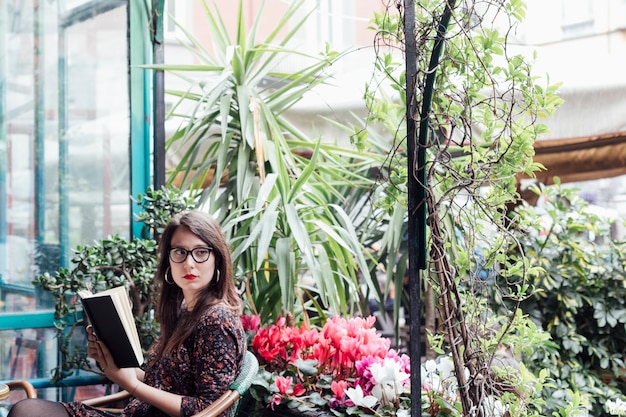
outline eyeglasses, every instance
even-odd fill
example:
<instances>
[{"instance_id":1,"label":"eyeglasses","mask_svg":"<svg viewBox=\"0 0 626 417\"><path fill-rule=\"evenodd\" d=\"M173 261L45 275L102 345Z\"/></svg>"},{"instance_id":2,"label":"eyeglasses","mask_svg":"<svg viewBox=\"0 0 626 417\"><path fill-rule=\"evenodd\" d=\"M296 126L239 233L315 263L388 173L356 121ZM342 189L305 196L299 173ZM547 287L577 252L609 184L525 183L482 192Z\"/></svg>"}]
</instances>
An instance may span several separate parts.
<instances>
[{"instance_id":1,"label":"eyeglasses","mask_svg":"<svg viewBox=\"0 0 626 417\"><path fill-rule=\"evenodd\" d=\"M187 250L179 247L177 247L170 249L169 254L170 260L176 263L182 263L186 261L188 254L192 254L191 255L195 262L200 263L206 262L209 258L213 248L209 247L198 247L191 250Z\"/></svg>"}]
</instances>

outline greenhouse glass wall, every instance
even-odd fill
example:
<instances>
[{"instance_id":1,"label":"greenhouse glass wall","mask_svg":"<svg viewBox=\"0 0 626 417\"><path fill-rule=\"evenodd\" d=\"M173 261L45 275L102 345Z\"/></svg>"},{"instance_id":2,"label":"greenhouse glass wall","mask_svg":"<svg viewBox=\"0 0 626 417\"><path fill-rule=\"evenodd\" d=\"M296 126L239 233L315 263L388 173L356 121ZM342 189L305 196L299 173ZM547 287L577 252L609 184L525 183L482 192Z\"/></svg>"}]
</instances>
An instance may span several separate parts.
<instances>
[{"instance_id":1,"label":"greenhouse glass wall","mask_svg":"<svg viewBox=\"0 0 626 417\"><path fill-rule=\"evenodd\" d=\"M10 0L0 2L0 380L27 378L49 379L48 371L57 363L51 304L32 283L37 275L70 266L72 249L113 234L129 237L137 234L137 225L132 223L134 208L131 197L145 191L150 184L151 135L153 75L138 65L151 63L154 55L150 1L138 0Z\"/></svg>"}]
</instances>

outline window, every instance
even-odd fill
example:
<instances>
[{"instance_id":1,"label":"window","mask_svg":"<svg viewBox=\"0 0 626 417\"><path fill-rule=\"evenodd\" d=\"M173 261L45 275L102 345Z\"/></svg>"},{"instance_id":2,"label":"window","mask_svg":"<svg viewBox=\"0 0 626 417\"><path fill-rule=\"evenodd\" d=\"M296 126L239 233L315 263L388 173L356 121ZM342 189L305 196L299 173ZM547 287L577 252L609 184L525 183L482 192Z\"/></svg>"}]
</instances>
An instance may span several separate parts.
<instances>
[{"instance_id":1,"label":"window","mask_svg":"<svg viewBox=\"0 0 626 417\"><path fill-rule=\"evenodd\" d=\"M165 0L164 9L164 33L165 37L173 40L182 35L182 33L174 21L174 20L184 27L188 30L190 29L188 18L191 12L187 9L191 6L196 3L194 2L170 0Z\"/></svg>"},{"instance_id":2,"label":"window","mask_svg":"<svg viewBox=\"0 0 626 417\"><path fill-rule=\"evenodd\" d=\"M356 29L354 0L308 0L301 9L293 18L294 22L299 22L308 14L305 23L296 34L288 47L313 55L316 55L325 49L327 42L334 51L342 51L355 46L356 38ZM292 57L281 63L280 70L287 72L296 72L304 65L309 64L301 57Z\"/></svg>"},{"instance_id":3,"label":"window","mask_svg":"<svg viewBox=\"0 0 626 417\"><path fill-rule=\"evenodd\" d=\"M0 355L4 363L11 363L10 367L1 368L0 378L45 377L54 365L56 350L46 357L28 351L53 338L54 331L33 329L7 330L7 323L14 324L11 313L35 314L51 308L48 298L30 283L36 276L45 272L55 273L61 266L69 267L73 248L115 234L130 235L131 212L130 97L129 93L128 2L123 0L76 0L61 2L24 0L0 2L0 22L10 22L9 26L0 23L0 50L4 64L0 68L0 83L7 87L0 90L0 205L0 320L2 324L0 335ZM145 115L142 111L140 124Z\"/></svg>"},{"instance_id":4,"label":"window","mask_svg":"<svg viewBox=\"0 0 626 417\"><path fill-rule=\"evenodd\" d=\"M317 52L323 49L328 42L334 49L339 50L345 49L354 45L355 34L354 13L354 5L353 1L320 0L309 0L304 9L309 10L312 8L316 9L307 20L305 29L301 31L301 39L310 52Z\"/></svg>"},{"instance_id":5,"label":"window","mask_svg":"<svg viewBox=\"0 0 626 417\"><path fill-rule=\"evenodd\" d=\"M562 27L563 33L565 38L584 35L592 32L594 24L594 9L592 0L564 0L562 4Z\"/></svg>"}]
</instances>

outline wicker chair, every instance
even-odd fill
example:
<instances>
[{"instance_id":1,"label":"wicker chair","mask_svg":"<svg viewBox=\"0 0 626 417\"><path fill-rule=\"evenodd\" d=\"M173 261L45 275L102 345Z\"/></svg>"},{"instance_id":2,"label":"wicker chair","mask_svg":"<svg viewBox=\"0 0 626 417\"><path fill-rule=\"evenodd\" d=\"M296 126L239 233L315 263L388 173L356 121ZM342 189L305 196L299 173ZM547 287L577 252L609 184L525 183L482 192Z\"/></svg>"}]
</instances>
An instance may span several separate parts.
<instances>
[{"instance_id":1,"label":"wicker chair","mask_svg":"<svg viewBox=\"0 0 626 417\"><path fill-rule=\"evenodd\" d=\"M243 368L238 376L225 393L205 409L192 417L215 417L230 408L230 417L236 417L239 410L239 403L240 399L248 390L253 380L257 373L259 364L257 359L252 352L247 351L244 360ZM109 406L130 398L130 394L126 391L120 391L120 392L83 401L84 404L114 412L121 410L118 408ZM28 398L35 398L37 395L36 390L26 381L13 381L5 384L11 389L20 389L24 390Z\"/></svg>"}]
</instances>

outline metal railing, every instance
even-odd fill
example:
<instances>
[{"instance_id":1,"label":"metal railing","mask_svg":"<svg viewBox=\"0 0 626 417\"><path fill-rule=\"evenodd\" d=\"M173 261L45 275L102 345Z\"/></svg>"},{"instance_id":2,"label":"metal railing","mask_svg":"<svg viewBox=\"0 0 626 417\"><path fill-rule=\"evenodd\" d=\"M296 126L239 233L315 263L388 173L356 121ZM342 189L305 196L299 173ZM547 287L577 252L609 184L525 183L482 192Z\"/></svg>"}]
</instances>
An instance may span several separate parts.
<instances>
[{"instance_id":1,"label":"metal railing","mask_svg":"<svg viewBox=\"0 0 626 417\"><path fill-rule=\"evenodd\" d=\"M15 330L38 329L54 329L56 321L53 310L41 310L43 311L32 312L6 313L0 314L0 331ZM78 375L66 377L59 381L52 382L51 378L44 377L26 378L36 389L57 388L61 389L66 388L76 388L76 387L111 383L106 377L102 375L92 374L94 375ZM74 390L62 393L63 400L71 400L74 394ZM41 343L38 349L45 349L45 344ZM0 380L0 383L5 383L9 380ZM38 356L45 352L37 352Z\"/></svg>"}]
</instances>

